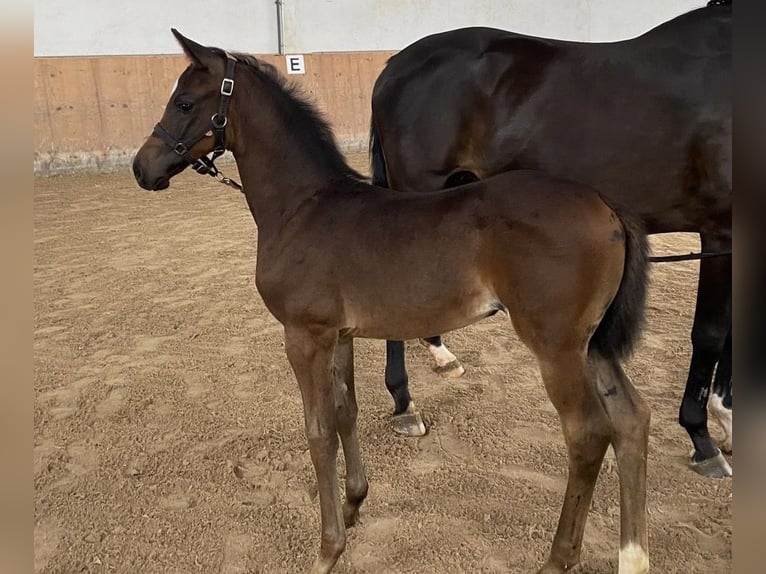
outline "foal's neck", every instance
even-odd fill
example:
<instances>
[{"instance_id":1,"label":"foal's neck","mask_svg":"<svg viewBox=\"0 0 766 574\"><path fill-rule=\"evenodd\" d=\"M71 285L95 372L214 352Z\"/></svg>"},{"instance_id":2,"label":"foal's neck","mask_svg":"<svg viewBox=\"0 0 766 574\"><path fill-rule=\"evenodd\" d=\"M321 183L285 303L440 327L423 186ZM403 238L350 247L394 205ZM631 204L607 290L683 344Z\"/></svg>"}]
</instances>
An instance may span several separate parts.
<instances>
[{"instance_id":1,"label":"foal's neck","mask_svg":"<svg viewBox=\"0 0 766 574\"><path fill-rule=\"evenodd\" d=\"M236 81L241 94L232 110L231 118L237 131L231 149L237 163L247 200L261 235L269 228L279 225L280 220L320 190L329 188L334 181L355 175L332 142L328 142L319 126L294 97L272 79L248 70Z\"/></svg>"}]
</instances>

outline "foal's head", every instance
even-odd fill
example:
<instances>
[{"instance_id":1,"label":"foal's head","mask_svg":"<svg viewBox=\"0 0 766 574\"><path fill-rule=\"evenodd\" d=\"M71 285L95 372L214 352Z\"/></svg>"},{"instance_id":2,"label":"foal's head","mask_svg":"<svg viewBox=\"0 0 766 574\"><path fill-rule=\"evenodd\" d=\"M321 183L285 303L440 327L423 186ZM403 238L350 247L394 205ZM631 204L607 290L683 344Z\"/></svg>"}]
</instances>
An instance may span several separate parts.
<instances>
[{"instance_id":1,"label":"foal's head","mask_svg":"<svg viewBox=\"0 0 766 574\"><path fill-rule=\"evenodd\" d=\"M173 33L190 61L190 65L180 76L159 123L152 134L138 151L133 161L133 171L139 185L147 190L161 190L167 188L171 178L216 149L222 150L232 136L222 104L228 109L228 101L233 89L233 59L223 51L202 46L183 36L173 28Z\"/></svg>"}]
</instances>

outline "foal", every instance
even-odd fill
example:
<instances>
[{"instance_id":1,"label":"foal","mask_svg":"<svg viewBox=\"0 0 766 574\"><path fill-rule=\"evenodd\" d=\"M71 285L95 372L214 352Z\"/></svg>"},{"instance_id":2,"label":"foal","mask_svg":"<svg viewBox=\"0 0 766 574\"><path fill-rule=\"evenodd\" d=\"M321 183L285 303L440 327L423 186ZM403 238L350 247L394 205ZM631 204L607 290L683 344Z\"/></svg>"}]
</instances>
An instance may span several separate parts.
<instances>
[{"instance_id":1,"label":"foal","mask_svg":"<svg viewBox=\"0 0 766 574\"><path fill-rule=\"evenodd\" d=\"M620 574L647 573L646 470L649 411L621 369L619 360L629 353L641 329L646 289L646 239L630 219L618 217L593 189L533 172L511 172L483 182L441 192L406 194L367 185L345 162L326 123L268 65L252 57L200 46L173 31L192 63L180 77L160 123L134 158L134 174L143 189L161 190L192 161L200 169L199 157L224 146L233 152L241 174L246 199L258 228L256 285L268 309L284 326L286 352L302 393L307 437L319 487L321 515L321 547L311 572L329 573L346 545L345 528L354 524L368 489L357 438L353 359L353 338L412 339L463 327L502 310L508 313L519 336L537 357L546 391L559 413L569 455L569 477L562 510L549 559L539 572L563 573L578 563L585 524L596 479L608 444L613 444L620 472L621 522ZM336 463L339 436L346 460L346 501L341 505Z\"/></svg>"}]
</instances>

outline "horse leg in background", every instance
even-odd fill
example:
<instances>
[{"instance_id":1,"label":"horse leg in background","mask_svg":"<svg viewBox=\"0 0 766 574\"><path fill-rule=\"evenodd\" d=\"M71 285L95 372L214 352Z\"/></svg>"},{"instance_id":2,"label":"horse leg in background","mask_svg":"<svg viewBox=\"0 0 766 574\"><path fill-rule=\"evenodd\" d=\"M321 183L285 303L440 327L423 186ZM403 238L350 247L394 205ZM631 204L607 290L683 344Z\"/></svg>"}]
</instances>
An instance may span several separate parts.
<instances>
[{"instance_id":1,"label":"horse leg in background","mask_svg":"<svg viewBox=\"0 0 766 574\"><path fill-rule=\"evenodd\" d=\"M590 379L586 355L583 350L562 352L538 358L546 391L559 415L568 451L569 473L565 496L549 558L538 574L560 574L569 570L579 563L582 539L594 489L604 456L610 440L610 424L597 396L596 385Z\"/></svg>"},{"instance_id":2,"label":"horse leg in background","mask_svg":"<svg viewBox=\"0 0 766 574\"><path fill-rule=\"evenodd\" d=\"M727 454L732 454L732 340L732 331L730 326L722 354L717 367L713 385L713 391L710 401L710 409L717 421L724 431L725 437L719 447Z\"/></svg>"},{"instance_id":3,"label":"horse leg in background","mask_svg":"<svg viewBox=\"0 0 766 574\"><path fill-rule=\"evenodd\" d=\"M612 431L611 441L616 457L619 472L621 513L619 574L635 574L649 572L647 517L646 508L646 473L650 412L645 402L628 379L617 360L604 358L594 351L590 356L597 387L598 397L609 419Z\"/></svg>"},{"instance_id":4,"label":"horse leg in background","mask_svg":"<svg viewBox=\"0 0 766 574\"><path fill-rule=\"evenodd\" d=\"M325 331L318 335L303 328L285 326L285 350L294 372L302 395L305 420L305 429L318 486L321 517L321 541L320 550L311 570L311 574L325 574L331 571L345 547L346 535L340 498L336 465L338 442L333 375L333 357L338 336L336 331Z\"/></svg>"},{"instance_id":5,"label":"horse leg in background","mask_svg":"<svg viewBox=\"0 0 766 574\"><path fill-rule=\"evenodd\" d=\"M388 340L386 344L386 355L385 384L394 401L394 411L392 419L392 427L395 432L405 436L416 437L426 435L426 429L422 418L410 396L408 386L408 378L405 361L405 342Z\"/></svg>"},{"instance_id":6,"label":"horse leg in background","mask_svg":"<svg viewBox=\"0 0 766 574\"><path fill-rule=\"evenodd\" d=\"M435 372L445 378L459 378L465 373L465 369L456 357L448 349L441 340L441 336L437 335L419 340L430 352L436 364L434 368ZM453 172L443 185L444 189L460 186L479 181L480 178L472 172L464 170Z\"/></svg>"},{"instance_id":7,"label":"horse leg in background","mask_svg":"<svg viewBox=\"0 0 766 574\"><path fill-rule=\"evenodd\" d=\"M436 365L433 369L436 373L445 378L459 378L465 373L465 369L455 356L451 353L443 343L440 336L437 336L420 339L421 344L427 348L433 357Z\"/></svg>"},{"instance_id":8,"label":"horse leg in background","mask_svg":"<svg viewBox=\"0 0 766 574\"><path fill-rule=\"evenodd\" d=\"M353 338L349 337L341 337L338 342L335 352L334 363L334 381L336 416L337 429L342 443L346 467L346 500L343 507L344 522L346 527L352 526L357 522L359 508L367 495L368 487L361 456L356 424L358 410L355 392L354 371Z\"/></svg>"},{"instance_id":9,"label":"horse leg in background","mask_svg":"<svg viewBox=\"0 0 766 574\"><path fill-rule=\"evenodd\" d=\"M691 456L691 467L702 476L718 478L732 475L732 469L710 437L708 426L707 404L716 363L721 359L731 322L731 279L732 263L730 257L721 256L702 260L700 264L700 274L696 308L692 336L692 357L684 395L679 413L679 423L685 428L695 446ZM702 251L709 252L731 249L730 241L718 241L702 235Z\"/></svg>"}]
</instances>

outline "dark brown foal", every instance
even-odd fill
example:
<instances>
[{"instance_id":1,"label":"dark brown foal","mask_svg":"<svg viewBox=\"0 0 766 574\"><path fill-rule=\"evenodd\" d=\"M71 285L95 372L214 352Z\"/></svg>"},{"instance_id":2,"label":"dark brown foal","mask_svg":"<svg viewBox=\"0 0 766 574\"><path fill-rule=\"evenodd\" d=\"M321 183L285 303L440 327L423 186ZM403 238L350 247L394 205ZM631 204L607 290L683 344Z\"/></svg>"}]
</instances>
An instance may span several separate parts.
<instances>
[{"instance_id":1,"label":"dark brown foal","mask_svg":"<svg viewBox=\"0 0 766 574\"><path fill-rule=\"evenodd\" d=\"M302 393L306 433L319 487L322 532L320 552L311 572L329 573L346 545L346 528L354 524L368 488L357 437L352 338L405 339L418 338L463 327L500 311L507 312L518 334L538 359L545 387L560 416L569 455L569 479L559 523L549 559L540 572L563 573L578 563L584 528L596 479L607 447L613 444L620 471L621 499L620 574L647 573L646 476L648 409L620 368L619 360L629 353L641 329L646 290L646 238L629 218L620 218L591 188L534 172L511 172L476 184L433 193L404 194L369 186L346 164L327 126L310 105L295 95L271 67L251 57L200 46L175 33L192 63L181 76L158 128L137 153L133 170L142 188L165 189L171 177L216 147L212 134L224 131L225 147L234 153L242 178L245 196L258 228L256 285L268 309L284 326L286 352ZM341 505L336 465L339 437L346 459L346 501Z\"/></svg>"}]
</instances>

